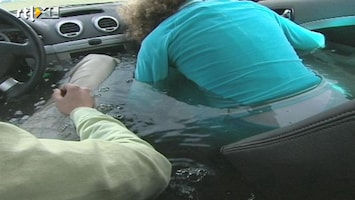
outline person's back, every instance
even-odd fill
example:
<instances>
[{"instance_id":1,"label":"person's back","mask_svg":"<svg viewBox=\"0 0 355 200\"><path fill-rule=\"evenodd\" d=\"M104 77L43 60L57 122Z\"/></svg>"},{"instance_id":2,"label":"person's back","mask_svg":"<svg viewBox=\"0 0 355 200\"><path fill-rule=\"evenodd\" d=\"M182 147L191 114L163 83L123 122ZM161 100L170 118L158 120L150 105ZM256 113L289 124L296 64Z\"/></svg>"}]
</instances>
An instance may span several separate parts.
<instances>
[{"instance_id":1,"label":"person's back","mask_svg":"<svg viewBox=\"0 0 355 200\"><path fill-rule=\"evenodd\" d=\"M256 3L245 1L204 1L188 4L172 16L165 20L151 33L144 40L138 56L137 67L135 75L137 80L148 82L154 82L165 79L168 74L168 67L177 68L181 73L207 91L222 98L215 106L222 107L233 105L253 105L291 96L314 87L321 83L321 78L304 66L294 49L310 50L324 46L324 35L306 30L266 8Z\"/></svg>"}]
</instances>

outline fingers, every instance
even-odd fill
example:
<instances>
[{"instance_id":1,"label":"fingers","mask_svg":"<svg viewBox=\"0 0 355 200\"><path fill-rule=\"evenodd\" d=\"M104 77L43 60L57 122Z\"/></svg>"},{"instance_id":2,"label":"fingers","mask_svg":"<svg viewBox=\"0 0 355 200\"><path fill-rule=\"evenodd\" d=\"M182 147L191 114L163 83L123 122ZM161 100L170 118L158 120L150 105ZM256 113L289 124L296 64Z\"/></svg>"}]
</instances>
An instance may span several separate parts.
<instances>
[{"instance_id":1,"label":"fingers","mask_svg":"<svg viewBox=\"0 0 355 200\"><path fill-rule=\"evenodd\" d=\"M60 112L61 112L68 115L72 112L71 111L78 107L94 107L94 102L95 104L94 98L91 94L91 90L88 88L84 88L74 84L66 84L60 89L54 89L53 92L52 96L54 99L56 105Z\"/></svg>"},{"instance_id":2,"label":"fingers","mask_svg":"<svg viewBox=\"0 0 355 200\"><path fill-rule=\"evenodd\" d=\"M69 83L64 85L63 85L61 89L61 90L67 92L65 91L71 90L75 90L80 88L80 86L73 84Z\"/></svg>"},{"instance_id":3,"label":"fingers","mask_svg":"<svg viewBox=\"0 0 355 200\"><path fill-rule=\"evenodd\" d=\"M62 99L63 98L62 91L59 89L54 89L53 92L52 97L56 100Z\"/></svg>"},{"instance_id":4,"label":"fingers","mask_svg":"<svg viewBox=\"0 0 355 200\"><path fill-rule=\"evenodd\" d=\"M91 91L90 89L85 87L81 87L77 85L68 83L68 84L63 85L60 89L54 89L53 92L52 96L57 99L61 99L61 97L64 97L68 92L71 93L80 92L84 91L86 93L91 93Z\"/></svg>"},{"instance_id":5,"label":"fingers","mask_svg":"<svg viewBox=\"0 0 355 200\"><path fill-rule=\"evenodd\" d=\"M91 93L91 90L90 89L86 87L82 87L78 85L70 83L63 85L61 89L60 88L62 96L66 96L64 95L68 92L78 92Z\"/></svg>"}]
</instances>

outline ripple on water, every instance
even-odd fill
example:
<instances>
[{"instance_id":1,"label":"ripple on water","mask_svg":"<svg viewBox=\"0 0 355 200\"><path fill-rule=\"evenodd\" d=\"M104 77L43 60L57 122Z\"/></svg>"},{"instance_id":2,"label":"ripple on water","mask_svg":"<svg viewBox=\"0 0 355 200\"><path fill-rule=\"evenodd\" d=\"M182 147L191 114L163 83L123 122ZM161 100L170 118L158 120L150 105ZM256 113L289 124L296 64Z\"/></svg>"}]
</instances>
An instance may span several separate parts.
<instances>
[{"instance_id":1,"label":"ripple on water","mask_svg":"<svg viewBox=\"0 0 355 200\"><path fill-rule=\"evenodd\" d=\"M208 176L214 176L215 174L213 170L202 164L198 163L192 159L184 158L169 158L170 162L173 163L173 169L175 170L172 175L168 188L169 191L174 193L184 199L189 200L198 200L199 198L198 190L195 185L201 182Z\"/></svg>"}]
</instances>

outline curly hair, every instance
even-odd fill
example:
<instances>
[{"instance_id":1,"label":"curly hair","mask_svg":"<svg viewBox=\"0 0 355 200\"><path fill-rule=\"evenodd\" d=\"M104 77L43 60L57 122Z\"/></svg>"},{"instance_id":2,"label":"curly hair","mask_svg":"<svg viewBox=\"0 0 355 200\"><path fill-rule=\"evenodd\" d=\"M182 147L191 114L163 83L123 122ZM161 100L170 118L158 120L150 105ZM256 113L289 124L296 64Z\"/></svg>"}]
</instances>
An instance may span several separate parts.
<instances>
[{"instance_id":1,"label":"curly hair","mask_svg":"<svg viewBox=\"0 0 355 200\"><path fill-rule=\"evenodd\" d=\"M130 35L131 38L137 40L139 43L164 20L175 13L187 0L129 0L118 8L118 14L126 24L127 23Z\"/></svg>"}]
</instances>

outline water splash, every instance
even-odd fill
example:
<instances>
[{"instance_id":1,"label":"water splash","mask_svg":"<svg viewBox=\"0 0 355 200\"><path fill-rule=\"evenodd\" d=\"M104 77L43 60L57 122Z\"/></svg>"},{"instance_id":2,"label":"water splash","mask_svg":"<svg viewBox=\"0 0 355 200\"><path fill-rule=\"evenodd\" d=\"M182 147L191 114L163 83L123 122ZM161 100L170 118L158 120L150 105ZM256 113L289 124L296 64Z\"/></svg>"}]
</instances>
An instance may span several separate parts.
<instances>
[{"instance_id":1,"label":"water splash","mask_svg":"<svg viewBox=\"0 0 355 200\"><path fill-rule=\"evenodd\" d=\"M215 172L204 165L195 161L191 159L185 158L172 158L174 159L169 159L172 164L175 171L172 175L170 183L168 188L169 192L172 192L184 199L189 200L199 200L199 194L196 186L203 185L204 179L208 176L215 176Z\"/></svg>"},{"instance_id":2,"label":"water splash","mask_svg":"<svg viewBox=\"0 0 355 200\"><path fill-rule=\"evenodd\" d=\"M113 110L114 109L118 108L119 110L119 106L118 105L108 104L99 104L96 108L97 110L105 114L106 114Z\"/></svg>"},{"instance_id":3,"label":"water splash","mask_svg":"<svg viewBox=\"0 0 355 200\"><path fill-rule=\"evenodd\" d=\"M124 118L124 114L121 111L122 109L123 108L118 105L110 104L101 104L95 108L97 109L97 110L105 114L109 115L114 118L120 120L122 120Z\"/></svg>"},{"instance_id":4,"label":"water splash","mask_svg":"<svg viewBox=\"0 0 355 200\"><path fill-rule=\"evenodd\" d=\"M101 92L107 92L111 89L108 87L101 87L101 89L100 87L98 91Z\"/></svg>"},{"instance_id":5,"label":"water splash","mask_svg":"<svg viewBox=\"0 0 355 200\"><path fill-rule=\"evenodd\" d=\"M64 132L69 126L70 128L70 124L68 123L64 123L66 124L62 124L59 128L59 131L62 132Z\"/></svg>"},{"instance_id":6,"label":"water splash","mask_svg":"<svg viewBox=\"0 0 355 200\"><path fill-rule=\"evenodd\" d=\"M177 183L179 182L171 182L169 186L169 187L174 189L178 196L182 197L185 200L199 200L198 194L197 190L193 187L188 185Z\"/></svg>"},{"instance_id":7,"label":"water splash","mask_svg":"<svg viewBox=\"0 0 355 200\"><path fill-rule=\"evenodd\" d=\"M187 168L185 169L178 169L175 174L176 178L180 180L185 180L189 182L194 182L192 183L200 182L208 173L207 169L199 168Z\"/></svg>"},{"instance_id":8,"label":"water splash","mask_svg":"<svg viewBox=\"0 0 355 200\"><path fill-rule=\"evenodd\" d=\"M19 115L19 112L18 111L15 112L18 112L17 114L15 113L15 115L7 121L10 123L15 125L19 125L22 124L29 119L30 116L29 115L25 115L21 112L23 111L20 112L23 114Z\"/></svg>"},{"instance_id":9,"label":"water splash","mask_svg":"<svg viewBox=\"0 0 355 200\"><path fill-rule=\"evenodd\" d=\"M33 105L35 110L39 110L39 109L43 108L44 104L45 106L46 101L42 98L39 98L41 99L37 102L33 104L35 105Z\"/></svg>"},{"instance_id":10,"label":"water splash","mask_svg":"<svg viewBox=\"0 0 355 200\"><path fill-rule=\"evenodd\" d=\"M212 175L211 171L205 168L199 167L187 167L189 168L177 169L175 173L172 177L168 188L179 196L182 197L187 200L199 200L199 196L198 191L196 188L196 184L200 183L202 184L203 179L208 175Z\"/></svg>"},{"instance_id":11,"label":"water splash","mask_svg":"<svg viewBox=\"0 0 355 200\"><path fill-rule=\"evenodd\" d=\"M250 200L256 200L256 197L254 193L251 193L249 198L247 199Z\"/></svg>"}]
</instances>

